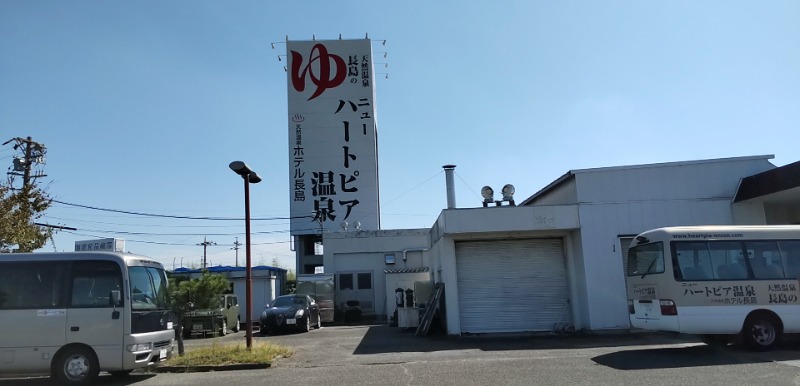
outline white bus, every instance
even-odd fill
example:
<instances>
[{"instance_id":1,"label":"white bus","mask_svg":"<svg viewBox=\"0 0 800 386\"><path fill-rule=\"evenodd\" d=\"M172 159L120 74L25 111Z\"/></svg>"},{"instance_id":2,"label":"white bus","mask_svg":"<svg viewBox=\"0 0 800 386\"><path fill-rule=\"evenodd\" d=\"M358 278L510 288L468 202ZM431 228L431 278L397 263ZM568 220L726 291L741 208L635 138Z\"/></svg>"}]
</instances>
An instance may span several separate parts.
<instances>
[{"instance_id":1,"label":"white bus","mask_svg":"<svg viewBox=\"0 0 800 386\"><path fill-rule=\"evenodd\" d=\"M146 257L113 252L68 252L64 253L36 253L0 254L0 369L0 375L49 374L61 384L73 385L90 384L101 370L116 375L125 375L136 369L164 360L172 355L174 336L165 272L161 263Z\"/></svg>"},{"instance_id":2,"label":"white bus","mask_svg":"<svg viewBox=\"0 0 800 386\"><path fill-rule=\"evenodd\" d=\"M797 281L800 270L800 226L697 226L659 228L642 233L635 238L628 252L627 275L628 305L632 327L644 329L702 335L706 342L727 342L738 335L753 350L770 350L778 344L783 333L800 333L800 286Z\"/></svg>"}]
</instances>

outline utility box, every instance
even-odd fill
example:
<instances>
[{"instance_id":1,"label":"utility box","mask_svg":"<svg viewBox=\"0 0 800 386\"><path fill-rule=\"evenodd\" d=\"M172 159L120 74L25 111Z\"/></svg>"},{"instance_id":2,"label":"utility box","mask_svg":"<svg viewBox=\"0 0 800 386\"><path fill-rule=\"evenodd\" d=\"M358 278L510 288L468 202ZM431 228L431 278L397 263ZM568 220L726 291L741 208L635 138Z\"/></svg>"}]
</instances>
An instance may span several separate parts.
<instances>
[{"instance_id":1,"label":"utility box","mask_svg":"<svg viewBox=\"0 0 800 386\"><path fill-rule=\"evenodd\" d=\"M297 275L297 280L296 293L308 295L312 297L316 302L319 308L320 321L329 323L334 322L335 289L334 274L307 274L305 275Z\"/></svg>"},{"instance_id":2,"label":"utility box","mask_svg":"<svg viewBox=\"0 0 800 386\"><path fill-rule=\"evenodd\" d=\"M419 326L419 321L420 317L418 308L397 308L398 316L398 325L401 329L416 328Z\"/></svg>"}]
</instances>

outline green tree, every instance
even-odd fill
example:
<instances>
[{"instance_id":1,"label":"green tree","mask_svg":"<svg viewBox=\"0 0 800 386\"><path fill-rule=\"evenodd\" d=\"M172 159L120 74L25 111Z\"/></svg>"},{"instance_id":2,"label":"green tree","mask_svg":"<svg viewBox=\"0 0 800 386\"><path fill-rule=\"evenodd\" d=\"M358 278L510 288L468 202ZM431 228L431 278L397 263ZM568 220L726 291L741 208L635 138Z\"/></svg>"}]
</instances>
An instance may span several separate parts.
<instances>
[{"instance_id":1,"label":"green tree","mask_svg":"<svg viewBox=\"0 0 800 386\"><path fill-rule=\"evenodd\" d=\"M12 252L13 247L16 246L19 252L31 252L45 245L53 232L53 228L37 226L34 221L43 216L45 211L50 207L51 201L46 192L30 185L25 186L21 189L15 191L10 185L0 182L0 253Z\"/></svg>"},{"instance_id":2,"label":"green tree","mask_svg":"<svg viewBox=\"0 0 800 386\"><path fill-rule=\"evenodd\" d=\"M170 295L172 307L172 311L175 316L177 325L176 330L176 336L178 343L179 355L183 356L185 352L183 341L183 317L185 313L193 309L206 309L217 308L221 306L219 297L218 295L230 292L230 283L227 278L221 275L213 275L204 270L200 278L188 279L175 276L170 276Z\"/></svg>"}]
</instances>

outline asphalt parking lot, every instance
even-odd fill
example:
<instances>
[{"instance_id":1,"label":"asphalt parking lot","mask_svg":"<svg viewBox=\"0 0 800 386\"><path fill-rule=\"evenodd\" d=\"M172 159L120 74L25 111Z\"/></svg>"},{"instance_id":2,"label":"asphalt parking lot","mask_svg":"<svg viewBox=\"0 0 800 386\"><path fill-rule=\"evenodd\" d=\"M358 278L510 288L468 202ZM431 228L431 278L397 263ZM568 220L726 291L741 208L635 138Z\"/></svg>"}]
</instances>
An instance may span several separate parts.
<instances>
[{"instance_id":1,"label":"asphalt parking lot","mask_svg":"<svg viewBox=\"0 0 800 386\"><path fill-rule=\"evenodd\" d=\"M374 373L394 367L402 368L405 376L398 379L387 375L390 384L529 384L532 376L556 384L640 384L643 376L652 384L717 384L726 385L749 384L770 380L780 384L800 384L800 345L796 336L789 337L782 349L765 353L747 352L742 346L709 347L692 336L664 333L638 332L630 333L624 332L560 334L499 334L455 337L441 336L420 337L411 332L381 324L327 327L308 333L292 333L263 337L255 335L254 341L269 341L295 348L293 357L279 359L268 372L287 375L286 381L292 380L292 374L312 372L311 379L332 384L375 384L372 378L362 373ZM244 341L244 332L232 336L191 343L202 345L220 341ZM440 375L448 373L461 374L455 378Z\"/></svg>"},{"instance_id":2,"label":"asphalt parking lot","mask_svg":"<svg viewBox=\"0 0 800 386\"><path fill-rule=\"evenodd\" d=\"M288 333L265 337L254 334L254 342L267 341L291 347L296 352L290 357L276 360L271 368L260 370L221 371L205 373L135 373L123 382L104 375L97 380L100 385L243 385L266 384L341 385L518 385L543 384L551 385L640 384L666 385L683 384L724 385L779 384L800 384L800 346L795 343L769 353L752 353L735 346L722 348L706 346L693 337L673 334L648 333L492 335L455 337L439 336L419 337L410 332L380 324L327 326L307 333ZM245 332L240 332L222 337L186 340L187 351L204 346L245 341ZM0 380L0 385L46 385L51 383L42 379Z\"/></svg>"}]
</instances>

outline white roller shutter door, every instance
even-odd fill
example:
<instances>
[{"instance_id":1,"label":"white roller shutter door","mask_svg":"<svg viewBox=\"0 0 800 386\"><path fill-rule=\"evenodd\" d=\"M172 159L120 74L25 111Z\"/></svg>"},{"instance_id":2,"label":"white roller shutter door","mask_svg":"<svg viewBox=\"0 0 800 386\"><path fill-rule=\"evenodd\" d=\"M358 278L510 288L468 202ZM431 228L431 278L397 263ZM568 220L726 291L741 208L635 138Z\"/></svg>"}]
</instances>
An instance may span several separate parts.
<instances>
[{"instance_id":1,"label":"white roller shutter door","mask_svg":"<svg viewBox=\"0 0 800 386\"><path fill-rule=\"evenodd\" d=\"M527 239L517 240L456 242L456 252L461 330L462 333L518 332L530 331L554 331L559 323L572 323L570 306L568 302L569 294L562 239Z\"/></svg>"}]
</instances>

